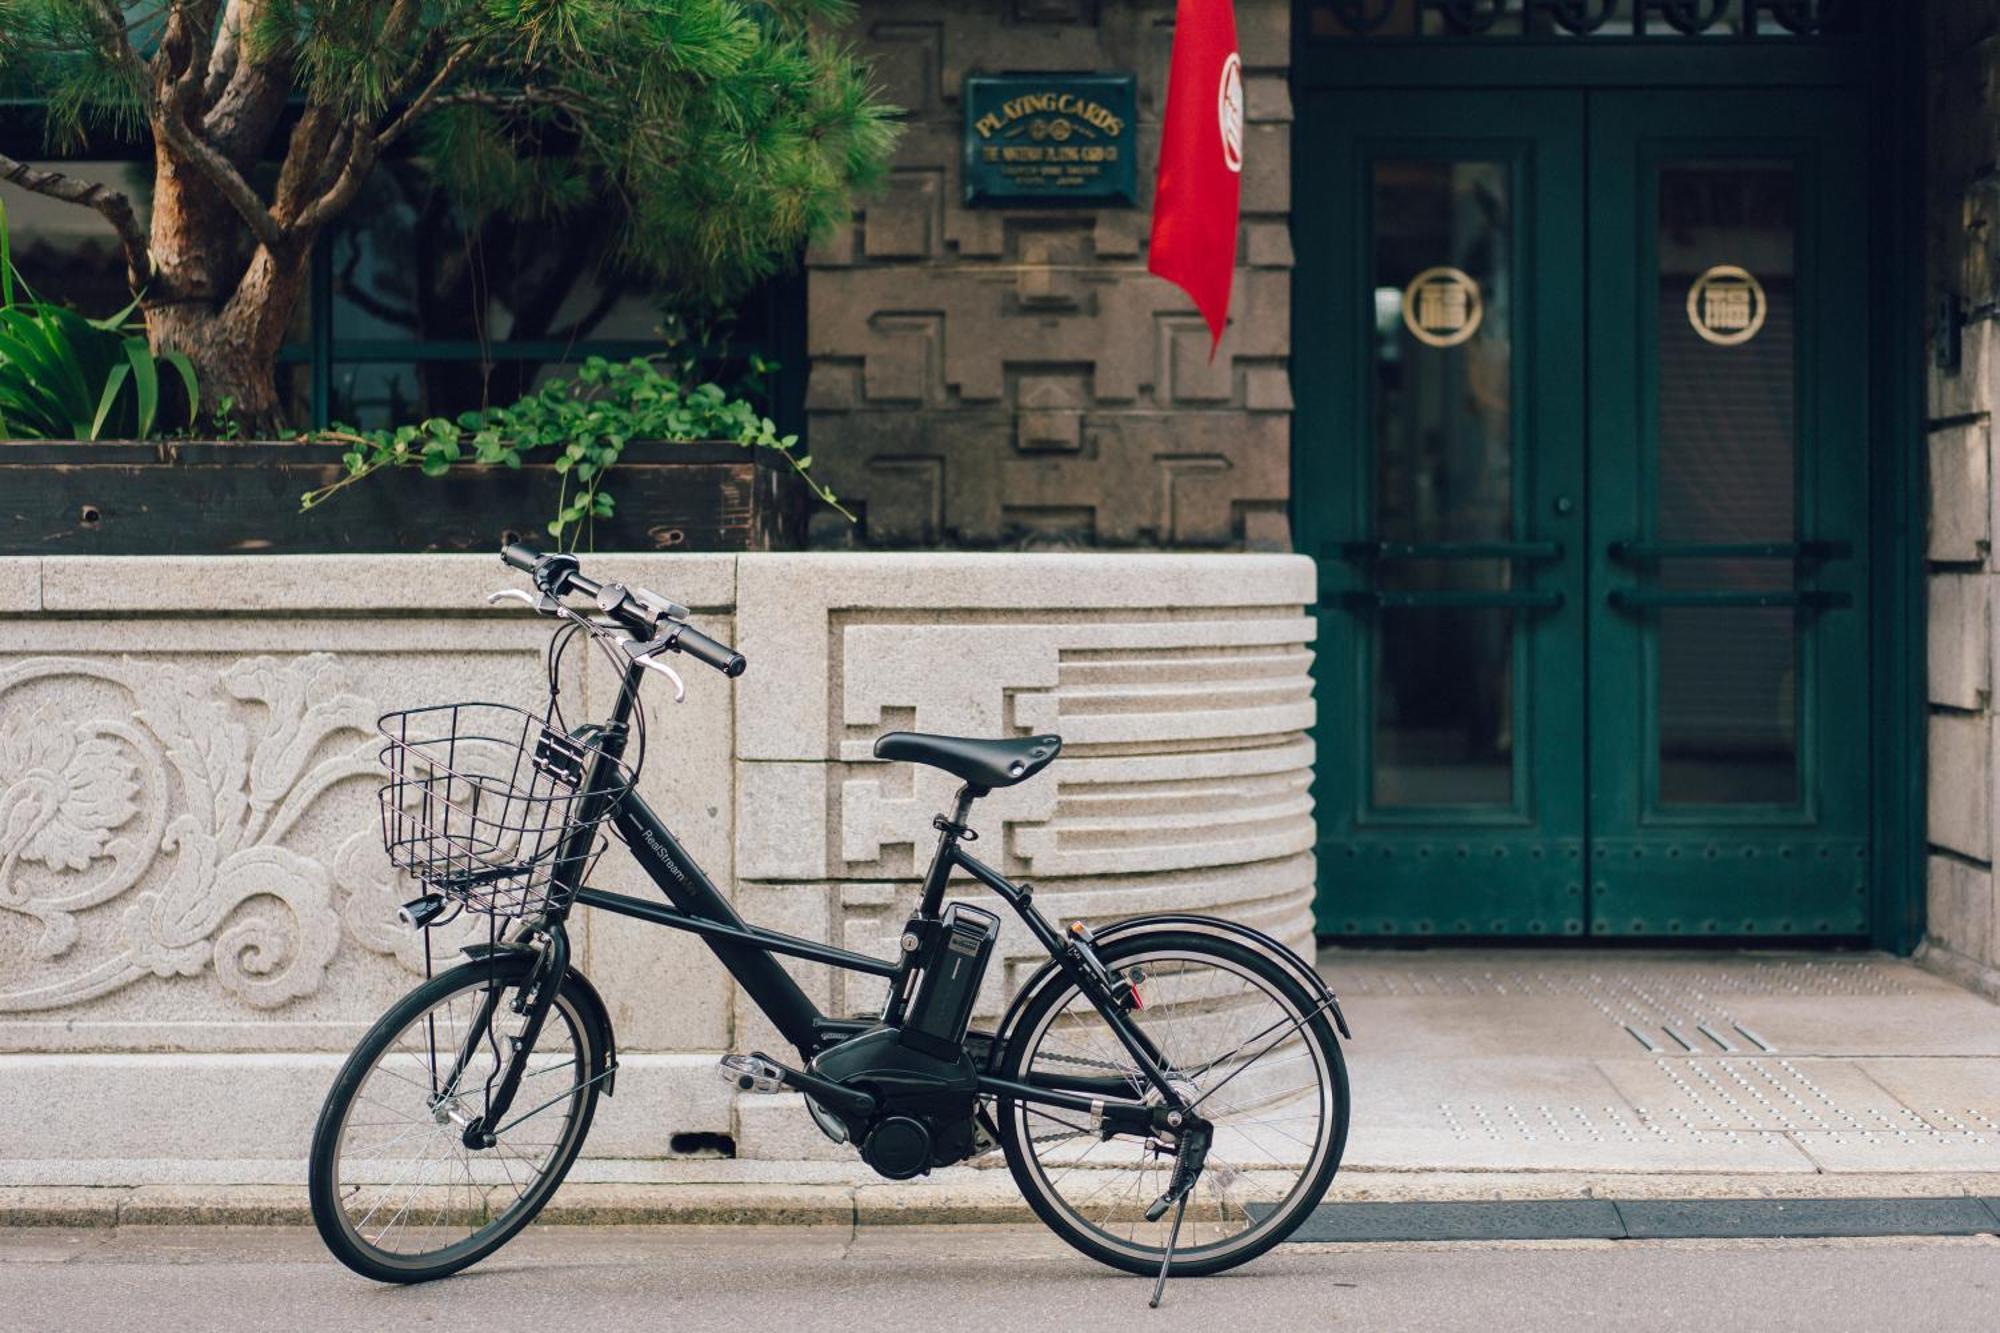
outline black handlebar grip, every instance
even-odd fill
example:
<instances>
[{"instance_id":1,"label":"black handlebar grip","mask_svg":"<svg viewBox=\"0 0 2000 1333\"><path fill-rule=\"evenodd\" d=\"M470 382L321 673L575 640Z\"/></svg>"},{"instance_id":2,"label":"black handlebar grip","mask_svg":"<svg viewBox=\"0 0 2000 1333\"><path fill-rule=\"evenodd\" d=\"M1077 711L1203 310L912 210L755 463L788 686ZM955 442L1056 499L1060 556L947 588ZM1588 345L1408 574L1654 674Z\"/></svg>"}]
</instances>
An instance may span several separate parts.
<instances>
[{"instance_id":1,"label":"black handlebar grip","mask_svg":"<svg viewBox=\"0 0 2000 1333\"><path fill-rule=\"evenodd\" d=\"M521 571L532 573L543 556L542 552L533 547L521 542L514 542L504 546L501 552L503 564Z\"/></svg>"},{"instance_id":2,"label":"black handlebar grip","mask_svg":"<svg viewBox=\"0 0 2000 1333\"><path fill-rule=\"evenodd\" d=\"M732 678L740 676L747 667L747 660L732 648L709 637L690 627L683 626L675 638L674 648L703 662Z\"/></svg>"}]
</instances>

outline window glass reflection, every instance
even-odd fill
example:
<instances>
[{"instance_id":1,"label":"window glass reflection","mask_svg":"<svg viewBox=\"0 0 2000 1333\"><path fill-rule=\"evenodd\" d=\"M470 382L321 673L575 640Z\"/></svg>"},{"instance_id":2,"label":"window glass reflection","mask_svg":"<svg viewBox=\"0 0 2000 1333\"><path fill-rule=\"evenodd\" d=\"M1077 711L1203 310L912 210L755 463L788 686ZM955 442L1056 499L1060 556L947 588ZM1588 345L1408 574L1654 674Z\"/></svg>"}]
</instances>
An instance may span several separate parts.
<instances>
[{"instance_id":1,"label":"window glass reflection","mask_svg":"<svg viewBox=\"0 0 2000 1333\"><path fill-rule=\"evenodd\" d=\"M1655 530L1663 542L1707 544L1788 543L1796 539L1795 178L1789 163L1738 161L1668 163L1659 174ZM1787 608L1669 608L1659 615L1657 712L1661 800L1668 805L1787 804L1798 800L1798 620ZM1715 559L1662 561L1658 585L1690 594L1792 589L1795 568L1785 560Z\"/></svg>"},{"instance_id":2,"label":"window glass reflection","mask_svg":"<svg viewBox=\"0 0 2000 1333\"><path fill-rule=\"evenodd\" d=\"M1513 535L1514 476L1510 179L1507 165L1480 161L1387 160L1373 168L1374 488L1373 534L1378 540L1407 543L1502 541ZM1388 607L1368 613L1374 634L1374 800L1377 807L1509 804L1513 794L1514 618L1505 608ZM1502 559L1387 560L1370 571L1374 589L1393 594L1505 590L1513 567Z\"/></svg>"}]
</instances>

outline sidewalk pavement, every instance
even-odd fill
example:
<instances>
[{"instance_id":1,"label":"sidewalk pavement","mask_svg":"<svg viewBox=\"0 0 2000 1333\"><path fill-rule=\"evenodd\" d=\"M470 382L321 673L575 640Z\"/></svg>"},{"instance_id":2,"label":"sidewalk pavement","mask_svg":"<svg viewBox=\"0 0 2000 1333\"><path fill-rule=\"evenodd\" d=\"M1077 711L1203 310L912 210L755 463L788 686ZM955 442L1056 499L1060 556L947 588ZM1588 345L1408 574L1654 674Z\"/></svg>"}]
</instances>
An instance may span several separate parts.
<instances>
[{"instance_id":1,"label":"sidewalk pavement","mask_svg":"<svg viewBox=\"0 0 2000 1333\"><path fill-rule=\"evenodd\" d=\"M1559 1199L2000 1197L2000 1007L1902 961L1874 955L1460 951L1324 953L1319 962L1339 992L1356 1036L1349 1046L1354 1129L1329 1202ZM1030 1216L997 1155L914 1182L887 1183L854 1162L583 1159L544 1216L553 1223L761 1223L859 1225L1025 1221ZM302 1161L172 1164L173 1182L112 1185L43 1170L31 1179L0 1174L0 1223L66 1226L184 1223L298 1223L306 1220ZM126 1180L166 1179L165 1164L133 1163Z\"/></svg>"}]
</instances>

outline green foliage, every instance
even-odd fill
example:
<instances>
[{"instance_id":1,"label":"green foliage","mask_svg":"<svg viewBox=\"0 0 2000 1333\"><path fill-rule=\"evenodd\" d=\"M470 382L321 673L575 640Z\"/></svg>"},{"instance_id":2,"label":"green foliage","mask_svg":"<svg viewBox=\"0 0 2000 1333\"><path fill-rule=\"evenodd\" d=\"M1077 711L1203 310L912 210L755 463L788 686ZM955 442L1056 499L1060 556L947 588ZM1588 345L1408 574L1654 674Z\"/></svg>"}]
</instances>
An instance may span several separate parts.
<instances>
[{"instance_id":1,"label":"green foliage","mask_svg":"<svg viewBox=\"0 0 2000 1333\"><path fill-rule=\"evenodd\" d=\"M226 442L238 441L244 437L242 425L237 416L237 404L234 396L225 394L218 399L210 416L211 427L217 439Z\"/></svg>"},{"instance_id":2,"label":"green foliage","mask_svg":"<svg viewBox=\"0 0 2000 1333\"><path fill-rule=\"evenodd\" d=\"M253 331L283 328L301 290L302 258L355 200L385 154L408 152L441 182L467 232L498 216L546 224L588 219L615 233L602 277L659 282L689 302L731 299L788 264L846 216L851 196L883 178L899 127L864 68L830 30L851 18L851 0L260 0L252 6L181 0L0 0L0 94L41 100L53 143L87 149L96 131L148 131L176 181L141 233L122 194L80 189L58 171L27 187L103 212L156 302L174 304L211 388L236 392L251 430L275 420L275 345ZM285 280L241 287L259 247Z\"/></svg>"},{"instance_id":3,"label":"green foliage","mask_svg":"<svg viewBox=\"0 0 2000 1333\"><path fill-rule=\"evenodd\" d=\"M160 364L167 364L181 377L191 415L199 404L195 373L189 360L179 352L152 353L141 325L129 322L138 301L106 319L90 320L64 307L36 300L12 266L4 201L0 201L0 438L143 439L153 435L160 401ZM26 300L16 300L17 287Z\"/></svg>"},{"instance_id":4,"label":"green foliage","mask_svg":"<svg viewBox=\"0 0 2000 1333\"><path fill-rule=\"evenodd\" d=\"M626 269L691 291L732 293L768 275L845 215L850 193L880 181L896 137L895 109L879 102L866 69L826 30L852 16L848 0L268 0L255 8L244 54L288 80L307 105L379 133L409 107L421 107L412 129L421 155L451 192L471 226L493 211L543 219L610 207L621 219L616 258ZM0 61L11 85L47 101L50 137L65 146L82 144L93 129L135 129L147 116L146 80L163 21L158 6L127 6L122 33L108 23L106 0L0 0ZM214 40L213 30L194 36L199 61Z\"/></svg>"},{"instance_id":5,"label":"green foliage","mask_svg":"<svg viewBox=\"0 0 2000 1333\"><path fill-rule=\"evenodd\" d=\"M302 508L310 509L347 486L384 469L415 468L431 478L445 477L461 466L520 468L528 457L547 458L562 480L558 511L546 525L560 547L571 550L595 519L613 515L616 501L605 482L632 441L725 441L777 451L821 499L851 520L854 516L809 475L810 458L796 452L797 436L783 434L747 400L708 381L691 385L664 373L653 359L638 358L622 363L594 357L584 362L573 379L554 379L514 404L367 433L339 426L306 438L345 445L347 477L302 497Z\"/></svg>"},{"instance_id":6,"label":"green foliage","mask_svg":"<svg viewBox=\"0 0 2000 1333\"><path fill-rule=\"evenodd\" d=\"M867 74L846 49L814 28L811 19L845 19L846 6L810 0L747 4L729 0L489 0L481 8L493 42L518 52L507 74L474 95L439 106L419 130L425 158L471 220L496 210L553 219L612 200L620 212L616 259L632 273L667 279L686 293L728 295L768 275L845 217L850 191L874 186L886 168L896 132L891 109L877 102ZM343 74L326 87L355 88ZM361 53L342 52L339 68Z\"/></svg>"},{"instance_id":7,"label":"green foliage","mask_svg":"<svg viewBox=\"0 0 2000 1333\"><path fill-rule=\"evenodd\" d=\"M0 0L0 66L9 94L33 97L45 102L47 133L51 145L64 150L82 147L94 128L127 137L145 123L144 75L135 62L115 57L118 29L109 21L105 0ZM157 42L162 14L152 7L137 7L125 17L126 38L134 47L149 48Z\"/></svg>"}]
</instances>

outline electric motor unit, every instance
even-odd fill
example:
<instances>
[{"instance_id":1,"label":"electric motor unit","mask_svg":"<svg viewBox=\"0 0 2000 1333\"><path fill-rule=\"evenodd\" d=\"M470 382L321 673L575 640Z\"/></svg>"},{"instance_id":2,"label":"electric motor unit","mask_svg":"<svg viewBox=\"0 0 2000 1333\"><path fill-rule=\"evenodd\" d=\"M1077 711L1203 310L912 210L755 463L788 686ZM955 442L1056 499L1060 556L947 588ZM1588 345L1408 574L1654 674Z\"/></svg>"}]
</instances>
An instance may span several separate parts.
<instances>
[{"instance_id":1,"label":"electric motor unit","mask_svg":"<svg viewBox=\"0 0 2000 1333\"><path fill-rule=\"evenodd\" d=\"M995 914L962 902L947 905L931 937L914 997L906 1013L901 1041L914 1049L943 1059L956 1056L965 1038L977 992L1002 923Z\"/></svg>"},{"instance_id":2,"label":"electric motor unit","mask_svg":"<svg viewBox=\"0 0 2000 1333\"><path fill-rule=\"evenodd\" d=\"M865 1161L880 1174L890 1179L907 1179L929 1171L932 1163L932 1138L929 1130L921 1120L909 1116L893 1115L882 1119L863 1142L860 1151Z\"/></svg>"}]
</instances>

